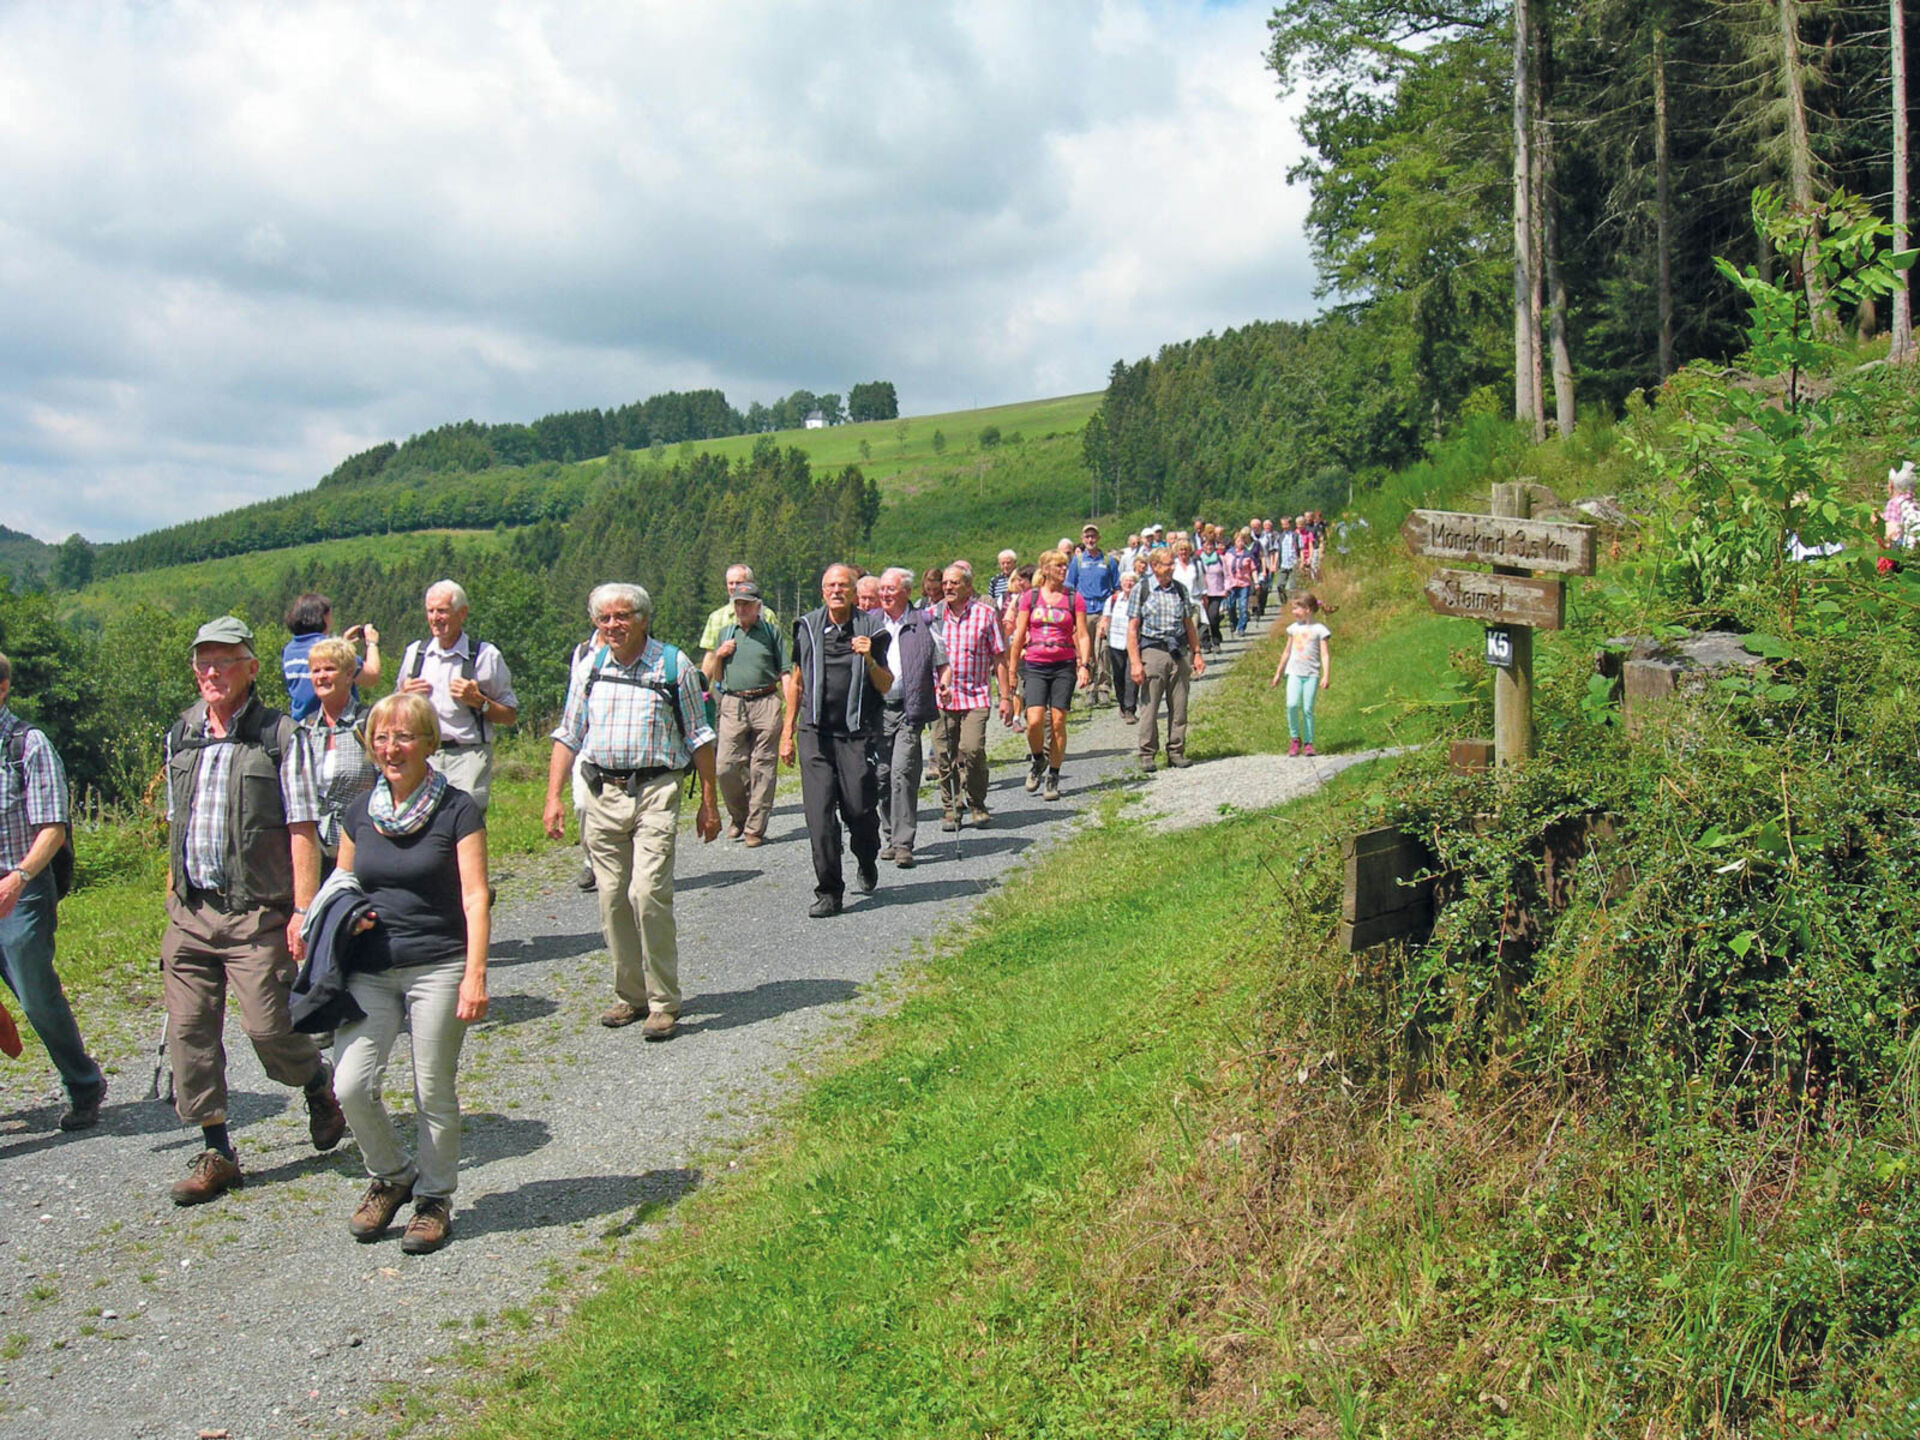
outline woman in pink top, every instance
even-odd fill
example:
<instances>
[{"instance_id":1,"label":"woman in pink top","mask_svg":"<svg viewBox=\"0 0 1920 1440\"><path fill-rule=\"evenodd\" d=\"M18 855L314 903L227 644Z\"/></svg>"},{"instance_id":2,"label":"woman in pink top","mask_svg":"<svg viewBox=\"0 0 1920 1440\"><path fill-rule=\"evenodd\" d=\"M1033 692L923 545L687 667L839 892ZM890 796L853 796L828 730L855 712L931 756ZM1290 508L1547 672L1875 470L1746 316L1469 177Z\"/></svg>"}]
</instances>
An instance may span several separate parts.
<instances>
[{"instance_id":1,"label":"woman in pink top","mask_svg":"<svg viewBox=\"0 0 1920 1440\"><path fill-rule=\"evenodd\" d=\"M1064 755L1068 714L1075 685L1089 683L1091 657L1084 598L1065 586L1068 558L1062 549L1047 551L1039 561L1036 586L1018 599L1010 653L1013 672L1021 676L1031 768L1025 784L1029 794L1038 789L1045 778L1045 800L1060 799L1060 768Z\"/></svg>"}]
</instances>

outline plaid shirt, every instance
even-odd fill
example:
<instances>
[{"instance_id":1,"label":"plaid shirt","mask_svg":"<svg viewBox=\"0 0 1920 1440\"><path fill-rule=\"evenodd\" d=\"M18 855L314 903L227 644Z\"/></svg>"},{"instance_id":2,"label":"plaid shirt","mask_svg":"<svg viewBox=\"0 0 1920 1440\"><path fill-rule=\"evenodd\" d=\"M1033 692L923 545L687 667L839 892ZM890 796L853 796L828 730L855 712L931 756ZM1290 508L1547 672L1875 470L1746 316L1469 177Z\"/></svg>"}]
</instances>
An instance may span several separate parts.
<instances>
[{"instance_id":1,"label":"plaid shirt","mask_svg":"<svg viewBox=\"0 0 1920 1440\"><path fill-rule=\"evenodd\" d=\"M214 744L204 748L186 818L184 864L187 881L197 889L219 891L226 887L225 858L229 832L229 782L238 744ZM323 814L309 747L295 734L293 743L282 756L279 772L286 823L293 824L318 822ZM226 734L235 734L248 707L260 704L256 696L251 696L229 722ZM178 801L169 788L167 820L176 822ZM215 738L209 721L202 721L201 738Z\"/></svg>"},{"instance_id":2,"label":"plaid shirt","mask_svg":"<svg viewBox=\"0 0 1920 1440\"><path fill-rule=\"evenodd\" d=\"M990 682L995 671L994 660L1007 650L999 618L993 608L977 599L970 601L965 611L956 617L949 604L942 604L934 614L940 623L940 635L950 662L949 692L943 709L962 711L987 707L991 702Z\"/></svg>"},{"instance_id":3,"label":"plaid shirt","mask_svg":"<svg viewBox=\"0 0 1920 1440\"><path fill-rule=\"evenodd\" d=\"M21 864L31 847L37 830L49 824L67 824L69 817L64 769L58 753L44 734L15 716L9 708L0 707L0 875ZM17 733L26 730L21 766L13 761Z\"/></svg>"},{"instance_id":4,"label":"plaid shirt","mask_svg":"<svg viewBox=\"0 0 1920 1440\"><path fill-rule=\"evenodd\" d=\"M596 765L613 771L657 768L684 770L691 764L691 752L716 741L715 732L706 724L704 702L691 661L682 653L677 664L681 712L689 729L683 744L670 700L658 691L624 683L608 683L608 676L666 684L666 645L650 637L630 666L623 666L602 646L571 677L562 721L550 736ZM587 679L596 669L602 677L588 694Z\"/></svg>"},{"instance_id":5,"label":"plaid shirt","mask_svg":"<svg viewBox=\"0 0 1920 1440\"><path fill-rule=\"evenodd\" d=\"M1181 591L1171 582L1163 588L1152 578L1143 584L1137 584L1132 592L1130 619L1140 622L1140 645L1156 644L1183 651L1188 645L1187 624L1196 614L1196 608L1190 596L1183 600Z\"/></svg>"},{"instance_id":6,"label":"plaid shirt","mask_svg":"<svg viewBox=\"0 0 1920 1440\"><path fill-rule=\"evenodd\" d=\"M319 839L329 856L338 850L340 819L352 801L371 790L380 773L354 731L365 720L366 708L352 701L336 726L326 723L324 709L316 709L301 725L298 740L310 750L309 760L324 810L319 821Z\"/></svg>"}]
</instances>

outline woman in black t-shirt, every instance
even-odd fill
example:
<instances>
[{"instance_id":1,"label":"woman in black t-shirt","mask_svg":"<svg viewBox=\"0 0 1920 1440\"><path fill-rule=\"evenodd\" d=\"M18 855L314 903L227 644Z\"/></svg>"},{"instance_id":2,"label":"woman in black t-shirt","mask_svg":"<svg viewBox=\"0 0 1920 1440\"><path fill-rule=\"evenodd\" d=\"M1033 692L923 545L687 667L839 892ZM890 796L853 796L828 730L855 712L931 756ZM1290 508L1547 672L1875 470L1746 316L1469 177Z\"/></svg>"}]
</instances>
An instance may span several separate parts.
<instances>
[{"instance_id":1,"label":"woman in black t-shirt","mask_svg":"<svg viewBox=\"0 0 1920 1440\"><path fill-rule=\"evenodd\" d=\"M355 876L373 909L353 949L347 987L367 1016L338 1030L334 1086L372 1180L348 1227L363 1242L379 1239L409 1197L416 1206L401 1243L408 1254L436 1251L449 1240L462 1125L454 1080L466 1027L487 1014L486 960L490 937L484 817L471 797L428 768L427 758L439 745L439 728L430 705L419 694L395 693L374 704L366 722L367 748L381 774L370 792L353 802L341 821L339 868ZM388 1058L403 1022L410 1022L417 1121L416 1158L410 1160L380 1097Z\"/></svg>"}]
</instances>

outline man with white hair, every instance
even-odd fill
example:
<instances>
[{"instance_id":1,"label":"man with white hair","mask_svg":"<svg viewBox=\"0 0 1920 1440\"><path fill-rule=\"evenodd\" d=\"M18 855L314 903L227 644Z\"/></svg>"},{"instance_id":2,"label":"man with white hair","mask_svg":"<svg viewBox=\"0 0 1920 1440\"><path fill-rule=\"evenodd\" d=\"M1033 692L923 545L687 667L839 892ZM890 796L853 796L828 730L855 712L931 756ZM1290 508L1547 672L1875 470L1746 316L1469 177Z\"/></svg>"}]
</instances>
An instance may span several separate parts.
<instances>
[{"instance_id":1,"label":"man with white hair","mask_svg":"<svg viewBox=\"0 0 1920 1440\"><path fill-rule=\"evenodd\" d=\"M910 605L913 572L896 566L881 574L881 615L890 639L888 664L895 681L883 700L877 772L882 838L881 859L891 859L899 869L912 867L917 836L917 808L924 767L923 731L939 714L938 691L949 670L940 628L928 613Z\"/></svg>"},{"instance_id":2,"label":"man with white hair","mask_svg":"<svg viewBox=\"0 0 1920 1440\"><path fill-rule=\"evenodd\" d=\"M600 644L570 682L562 720L554 732L543 821L550 838L559 839L564 831L564 795L577 754L591 797L582 818L583 839L596 876L600 917L614 969L615 1004L599 1018L610 1029L641 1022L643 1039L662 1042L676 1034L681 1006L673 890L674 851L685 772L697 771L701 792L695 831L705 843L719 835L715 733L706 722L703 698L689 658L650 636L653 603L638 585L611 583L595 587L587 603Z\"/></svg>"},{"instance_id":3,"label":"man with white hair","mask_svg":"<svg viewBox=\"0 0 1920 1440\"><path fill-rule=\"evenodd\" d=\"M1010 549L1002 549L997 556L997 572L989 581L989 600L996 612L1004 609L1018 559L1017 551Z\"/></svg>"},{"instance_id":4,"label":"man with white hair","mask_svg":"<svg viewBox=\"0 0 1920 1440\"><path fill-rule=\"evenodd\" d=\"M433 708L441 730L441 744L428 763L445 775L449 783L469 793L484 816L489 800L495 729L517 721L518 704L507 665L497 647L465 631L470 606L466 590L448 578L432 585L423 597L431 640L411 642L402 657L397 692L422 694Z\"/></svg>"}]
</instances>

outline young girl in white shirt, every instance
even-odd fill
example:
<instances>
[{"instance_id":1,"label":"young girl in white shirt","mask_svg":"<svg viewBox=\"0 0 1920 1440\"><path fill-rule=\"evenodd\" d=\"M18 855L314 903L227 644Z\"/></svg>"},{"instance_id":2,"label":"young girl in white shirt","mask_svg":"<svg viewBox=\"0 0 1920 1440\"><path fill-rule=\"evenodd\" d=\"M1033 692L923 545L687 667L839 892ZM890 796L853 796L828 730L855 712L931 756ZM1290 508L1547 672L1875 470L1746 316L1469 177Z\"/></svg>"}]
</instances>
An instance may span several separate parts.
<instances>
[{"instance_id":1,"label":"young girl in white shirt","mask_svg":"<svg viewBox=\"0 0 1920 1440\"><path fill-rule=\"evenodd\" d=\"M1333 613L1332 607L1323 606L1313 593L1304 593L1290 600L1294 620L1287 628L1287 644L1269 686L1277 687L1285 676L1288 729L1290 737L1289 756L1313 755L1313 717L1316 694L1330 685L1329 629L1317 617Z\"/></svg>"}]
</instances>

